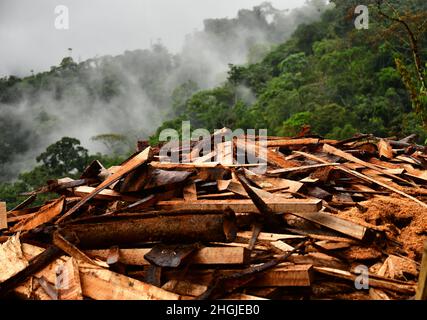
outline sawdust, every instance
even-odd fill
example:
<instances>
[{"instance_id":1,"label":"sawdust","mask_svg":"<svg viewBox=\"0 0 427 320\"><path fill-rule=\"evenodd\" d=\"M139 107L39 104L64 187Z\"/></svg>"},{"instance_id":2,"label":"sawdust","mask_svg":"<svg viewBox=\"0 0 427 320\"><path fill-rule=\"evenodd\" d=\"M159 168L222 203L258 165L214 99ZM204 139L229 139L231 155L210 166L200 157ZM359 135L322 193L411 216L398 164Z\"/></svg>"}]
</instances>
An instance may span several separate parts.
<instances>
[{"instance_id":1,"label":"sawdust","mask_svg":"<svg viewBox=\"0 0 427 320\"><path fill-rule=\"evenodd\" d=\"M382 254L382 252L377 249L373 247L352 246L344 251L343 253L348 260L350 261L354 260L358 261L369 260L373 260L381 258Z\"/></svg>"},{"instance_id":2,"label":"sawdust","mask_svg":"<svg viewBox=\"0 0 427 320\"><path fill-rule=\"evenodd\" d=\"M398 241L402 243L404 251L408 257L417 261L421 261L424 243L427 239L427 210L416 203L395 195L388 196L377 196L367 201L360 204L367 209L364 213L357 208L353 208L347 211L341 212L337 215L342 218L353 221L378 230L383 230L391 233Z\"/></svg>"}]
</instances>

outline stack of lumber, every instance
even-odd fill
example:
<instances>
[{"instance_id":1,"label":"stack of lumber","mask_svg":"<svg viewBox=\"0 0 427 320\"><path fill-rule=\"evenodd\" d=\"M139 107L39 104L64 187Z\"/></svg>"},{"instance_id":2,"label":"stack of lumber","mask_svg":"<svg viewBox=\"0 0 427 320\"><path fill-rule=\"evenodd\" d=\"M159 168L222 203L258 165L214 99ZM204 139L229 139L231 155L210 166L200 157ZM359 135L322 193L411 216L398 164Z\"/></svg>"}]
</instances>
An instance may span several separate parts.
<instances>
[{"instance_id":1,"label":"stack of lumber","mask_svg":"<svg viewBox=\"0 0 427 320\"><path fill-rule=\"evenodd\" d=\"M78 180L67 178L53 180L34 192L19 206L7 211L5 203L0 203L0 296L47 300L54 299L162 299L172 300L193 299L378 299L382 300L409 299L415 296L427 231L427 156L425 147L411 143L410 138L398 141L360 135L344 141L325 140L314 136L294 138L270 137L263 142L245 136L214 144L211 152L201 155L202 141L188 142L189 148L178 145L173 151L179 155L179 163L166 162L158 147L142 148L120 166L105 168L98 160L91 163ZM237 152L246 148L265 158L259 163L238 163ZM40 193L58 193L57 198L37 207L30 207Z\"/></svg>"}]
</instances>

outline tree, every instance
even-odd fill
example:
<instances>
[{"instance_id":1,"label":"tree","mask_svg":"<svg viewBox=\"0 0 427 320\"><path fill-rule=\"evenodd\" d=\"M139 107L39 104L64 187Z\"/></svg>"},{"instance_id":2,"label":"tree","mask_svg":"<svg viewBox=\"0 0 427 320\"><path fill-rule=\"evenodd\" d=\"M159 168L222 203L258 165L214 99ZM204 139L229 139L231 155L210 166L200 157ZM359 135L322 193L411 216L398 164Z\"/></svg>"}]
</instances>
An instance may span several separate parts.
<instances>
[{"instance_id":1,"label":"tree","mask_svg":"<svg viewBox=\"0 0 427 320\"><path fill-rule=\"evenodd\" d=\"M91 140L93 141L102 143L108 151L108 154L116 156L123 155L129 153L132 148L132 144L126 136L121 134L111 133L109 134L103 134L92 137Z\"/></svg>"},{"instance_id":2,"label":"tree","mask_svg":"<svg viewBox=\"0 0 427 320\"><path fill-rule=\"evenodd\" d=\"M17 119L11 114L9 114L5 111L0 118L0 126L1 130L0 137L0 181L7 181L10 177L10 172L7 167L6 164L13 161L18 154L26 152L30 148L27 138L31 133L25 126L24 124Z\"/></svg>"},{"instance_id":3,"label":"tree","mask_svg":"<svg viewBox=\"0 0 427 320\"><path fill-rule=\"evenodd\" d=\"M426 64L423 60L421 49L422 40L425 36L427 29L427 14L424 10L419 10L419 6L414 10L410 6L399 11L391 1L383 0L377 0L377 7L380 15L391 23L387 29L390 33L398 36L403 43L408 45L411 51L413 68L407 66L401 58L395 58L396 65L401 75L403 81L410 95L415 112L420 115L423 122L423 126L427 131L427 83L426 79L427 75L426 68ZM413 1L409 1L409 5L411 5Z\"/></svg>"},{"instance_id":4,"label":"tree","mask_svg":"<svg viewBox=\"0 0 427 320\"><path fill-rule=\"evenodd\" d=\"M181 115L185 112L187 100L195 93L199 90L198 84L191 80L189 80L180 85L176 88L174 90L171 97L172 101L172 115L176 117Z\"/></svg>"},{"instance_id":5,"label":"tree","mask_svg":"<svg viewBox=\"0 0 427 320\"><path fill-rule=\"evenodd\" d=\"M296 136L301 130L305 125L309 125L312 121L313 116L311 112L301 112L293 115L287 120L283 123L283 127L282 128L279 132L280 135L289 136Z\"/></svg>"},{"instance_id":6,"label":"tree","mask_svg":"<svg viewBox=\"0 0 427 320\"><path fill-rule=\"evenodd\" d=\"M347 138L355 133L352 127L355 118L353 113L349 112L343 107L339 105L335 104L330 104L326 105L317 107L313 113L312 122L312 127L314 132L321 135L326 136L329 138ZM347 133L349 136L345 136ZM346 128L346 123L348 125Z\"/></svg>"},{"instance_id":7,"label":"tree","mask_svg":"<svg viewBox=\"0 0 427 320\"><path fill-rule=\"evenodd\" d=\"M72 175L83 171L88 161L88 150L81 146L79 140L73 138L65 137L59 141L51 145L40 155L35 159L39 162L43 162L43 164L48 170L50 174L60 176Z\"/></svg>"}]
</instances>

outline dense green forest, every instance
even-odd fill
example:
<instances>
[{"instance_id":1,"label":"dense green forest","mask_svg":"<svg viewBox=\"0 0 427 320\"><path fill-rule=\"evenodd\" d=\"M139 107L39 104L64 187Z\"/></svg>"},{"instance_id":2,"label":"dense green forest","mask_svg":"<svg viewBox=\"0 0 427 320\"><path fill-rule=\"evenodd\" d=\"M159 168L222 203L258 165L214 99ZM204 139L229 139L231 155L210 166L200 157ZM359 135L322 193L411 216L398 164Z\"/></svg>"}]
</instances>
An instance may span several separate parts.
<instances>
[{"instance_id":1,"label":"dense green forest","mask_svg":"<svg viewBox=\"0 0 427 320\"><path fill-rule=\"evenodd\" d=\"M193 127L212 129L225 127L242 128L268 128L269 134L292 136L297 134L303 125L310 125L312 132L330 138L344 139L361 132L383 137L394 136L401 137L414 133L418 134L419 142L423 143L427 137L421 109L426 110L426 104L417 108L415 101L411 101L411 90L416 90L415 80L406 88L404 73L416 79L411 48L403 39L408 36L391 21L380 15L377 5L370 5L370 24L368 30L357 30L353 23L355 16L354 10L359 1L334 1L337 7L324 13L321 20L314 23L300 25L290 40L276 47L259 63L230 67L228 81L221 86L196 93L187 100L176 101L173 106L177 115L175 119L165 122L153 138L157 137L161 129L173 127L179 129L182 120L190 120ZM421 60L426 62L427 54L426 37L422 37L427 19L427 5L425 1L394 1L394 6L419 30ZM244 89L249 89L255 97L249 97Z\"/></svg>"},{"instance_id":2,"label":"dense green forest","mask_svg":"<svg viewBox=\"0 0 427 320\"><path fill-rule=\"evenodd\" d=\"M297 19L299 27L290 34L285 19L278 19L278 12L267 4L248 10L241 11L237 19L207 20L204 33L194 36L200 38L215 35L215 41L209 41L210 49L225 55L224 61L233 61L233 44L239 37L242 26L253 26L245 29L247 36L237 44L246 47L246 64L230 64L224 80L215 87L217 75L206 69L209 59L197 66L187 55L172 55L159 43L151 49L125 53L117 57L105 57L78 63L66 57L60 65L47 72L21 79L11 76L0 80L0 107L6 104L15 106L14 110L4 113L0 118L1 133L0 138L0 172L4 182L0 184L0 199L8 202L9 209L19 202L17 194L33 190L50 178L77 177L84 167L96 157L107 166L118 163L131 153L134 140L152 135L151 142L156 143L161 130L167 128L180 129L182 121L190 120L192 128L205 128L211 131L222 127L267 129L270 135L296 136L303 126L310 126L311 132L325 137L341 139L350 137L357 133L370 133L383 137L403 137L416 132L420 143L426 142L427 98L425 83L427 54L425 31L427 24L427 4L423 0L399 1L388 1L396 10L373 1L369 7L369 29L358 30L354 26L356 1L335 0L331 9L322 1L311 1L319 17L315 19L302 15ZM108 130L94 126L97 130L84 132L92 137L91 142L103 144L108 152L93 154L83 147L72 131L58 131L71 138L55 139L45 151L33 146L41 146L47 133L57 130L57 126L67 126L67 121L59 121L64 113L66 118L76 121L75 114L86 114L111 124ZM33 156L39 164L34 169L20 174L18 179L13 179L13 166L5 166L21 154L28 154L28 150L39 150ZM127 98L133 86L145 87L142 95L133 95L131 103L137 103L138 99L151 106L138 116L128 106ZM22 102L35 106L24 120L15 116L22 108ZM51 92L56 103L66 102L67 108L53 109L48 106L53 98L46 99L45 92ZM404 24L411 30L416 30L417 55ZM267 13L277 15L273 24L267 22ZM89 124L82 120L80 131ZM28 126L28 122L36 122L38 127ZM209 81L203 81L203 75L210 76ZM186 49L191 53L191 41ZM81 109L88 104L95 107Z\"/></svg>"},{"instance_id":3,"label":"dense green forest","mask_svg":"<svg viewBox=\"0 0 427 320\"><path fill-rule=\"evenodd\" d=\"M84 146L93 152L111 153L109 148L104 148L105 136L122 136L125 145L133 147L135 140L148 138L164 120L174 117L170 107L176 100L185 99L198 90L211 88L225 81L227 77L228 63L258 62L267 53L272 45L286 41L301 22L316 21L328 7L324 0L310 0L304 7L285 12L276 9L266 2L250 10L242 9L235 18L205 19L203 30L194 32L186 37L181 52L172 53L158 40L148 49L129 51L117 56L102 56L79 62L72 58L73 52L70 47L70 56L63 59L60 65L51 67L49 71L38 73L28 70L29 76L21 77L11 75L0 79L0 126L2 130L0 137L0 182L14 180L20 171L29 169L35 165L35 158L48 146L66 136L79 139Z\"/></svg>"}]
</instances>

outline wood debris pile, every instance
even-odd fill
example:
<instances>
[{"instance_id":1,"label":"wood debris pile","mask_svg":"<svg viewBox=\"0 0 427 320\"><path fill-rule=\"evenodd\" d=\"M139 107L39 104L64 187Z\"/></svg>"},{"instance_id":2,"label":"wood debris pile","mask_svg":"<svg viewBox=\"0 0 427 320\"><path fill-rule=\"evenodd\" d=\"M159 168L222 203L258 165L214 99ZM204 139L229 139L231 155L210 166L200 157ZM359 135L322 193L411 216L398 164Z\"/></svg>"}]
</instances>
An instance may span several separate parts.
<instances>
[{"instance_id":1,"label":"wood debris pile","mask_svg":"<svg viewBox=\"0 0 427 320\"><path fill-rule=\"evenodd\" d=\"M120 166L105 168L97 161L93 162L78 180L67 178L50 181L13 210L7 211L4 203L0 203L0 296L7 297L14 295L29 299L277 299L410 299L415 293L422 256L423 244L427 237L427 156L424 147L411 143L409 138L398 141L379 139L367 134L343 141L325 140L318 137L284 138L271 136L263 143L255 139L234 139L215 144L212 152L202 155L203 141L193 142L187 148L178 146L171 151L180 158L178 163L167 163L158 148L144 147L144 143L139 144L140 150ZM266 163L239 163L237 155L242 149L251 150ZM40 207L30 207L38 193L55 192L60 196Z\"/></svg>"}]
</instances>

